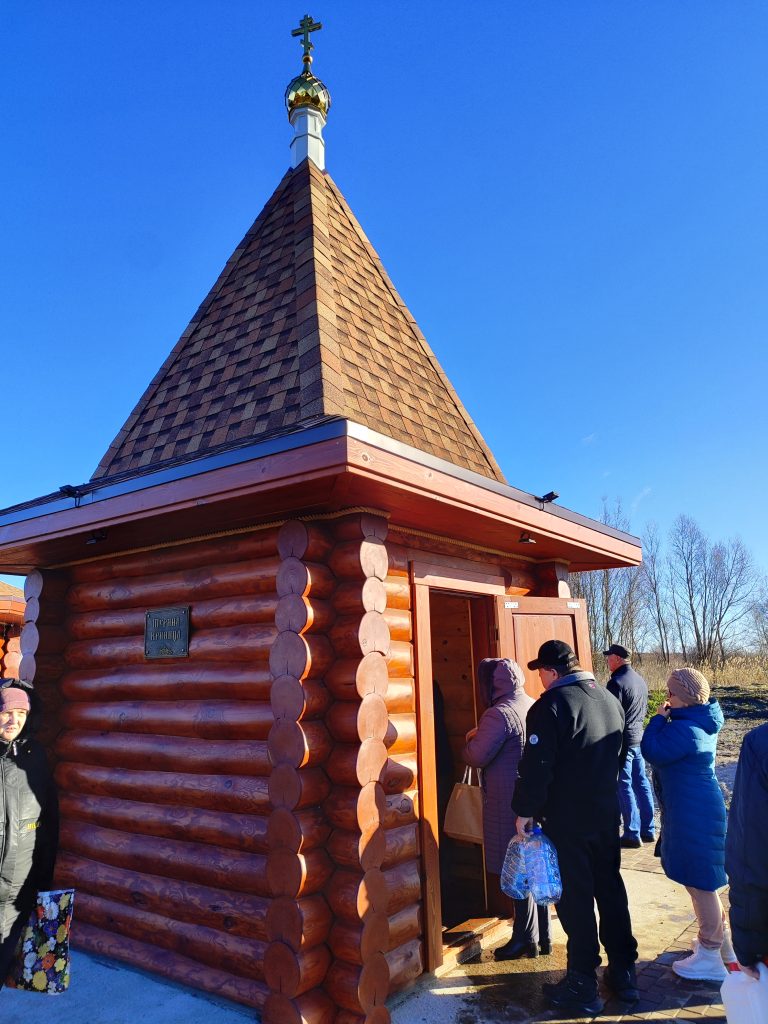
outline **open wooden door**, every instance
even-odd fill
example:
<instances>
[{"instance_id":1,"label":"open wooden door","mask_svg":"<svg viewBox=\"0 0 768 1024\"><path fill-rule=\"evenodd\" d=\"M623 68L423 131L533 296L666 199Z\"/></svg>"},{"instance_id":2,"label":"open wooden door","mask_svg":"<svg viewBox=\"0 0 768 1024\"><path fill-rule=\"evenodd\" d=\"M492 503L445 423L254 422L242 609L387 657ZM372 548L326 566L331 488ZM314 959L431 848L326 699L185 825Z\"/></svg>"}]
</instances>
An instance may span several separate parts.
<instances>
[{"instance_id":1,"label":"open wooden door","mask_svg":"<svg viewBox=\"0 0 768 1024\"><path fill-rule=\"evenodd\" d=\"M526 690L534 697L538 697L542 689L537 672L527 669L527 663L535 658L542 643L554 639L565 641L573 647L581 665L587 671L593 670L587 618L584 603L580 598L495 597L500 657L509 657L520 664L526 675Z\"/></svg>"}]
</instances>

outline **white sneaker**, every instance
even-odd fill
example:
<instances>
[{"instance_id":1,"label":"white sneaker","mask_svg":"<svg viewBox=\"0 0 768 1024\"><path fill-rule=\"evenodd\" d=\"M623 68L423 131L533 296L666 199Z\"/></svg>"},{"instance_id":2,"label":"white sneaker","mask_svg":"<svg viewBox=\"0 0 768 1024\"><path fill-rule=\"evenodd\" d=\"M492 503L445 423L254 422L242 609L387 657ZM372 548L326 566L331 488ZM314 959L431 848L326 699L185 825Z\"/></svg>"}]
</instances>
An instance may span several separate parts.
<instances>
[{"instance_id":1,"label":"white sneaker","mask_svg":"<svg viewBox=\"0 0 768 1024\"><path fill-rule=\"evenodd\" d=\"M672 968L675 973L684 978L722 983L726 979L728 973L721 958L720 949L706 949L695 939L693 953L689 956L672 964Z\"/></svg>"}]
</instances>

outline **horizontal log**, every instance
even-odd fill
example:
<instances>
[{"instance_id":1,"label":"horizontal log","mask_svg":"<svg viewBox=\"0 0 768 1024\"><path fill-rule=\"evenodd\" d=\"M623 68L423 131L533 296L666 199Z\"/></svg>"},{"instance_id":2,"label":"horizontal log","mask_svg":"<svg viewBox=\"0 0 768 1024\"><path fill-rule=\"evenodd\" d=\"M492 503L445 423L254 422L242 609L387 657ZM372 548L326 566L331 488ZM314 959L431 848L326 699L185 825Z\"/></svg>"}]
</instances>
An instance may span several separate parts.
<instances>
[{"instance_id":1,"label":"horizontal log","mask_svg":"<svg viewBox=\"0 0 768 1024\"><path fill-rule=\"evenodd\" d=\"M385 795L384 810L382 817L382 823L385 829L391 829L415 822L418 818L418 790L414 790L393 793Z\"/></svg>"},{"instance_id":2,"label":"horizontal log","mask_svg":"<svg viewBox=\"0 0 768 1024\"><path fill-rule=\"evenodd\" d=\"M270 801L274 807L286 807L291 810L311 806L322 802L326 797L331 787L327 776L322 769L306 769L298 770L288 764L280 764L273 767L268 781Z\"/></svg>"},{"instance_id":3,"label":"horizontal log","mask_svg":"<svg viewBox=\"0 0 768 1024\"><path fill-rule=\"evenodd\" d=\"M283 807L274 808L269 818L267 832L268 842L271 847L284 847L293 852L305 852L325 844L331 832L331 828L319 806L297 811L291 811Z\"/></svg>"},{"instance_id":4,"label":"horizontal log","mask_svg":"<svg viewBox=\"0 0 768 1024\"><path fill-rule=\"evenodd\" d=\"M325 674L325 683L329 690L337 699L352 701L369 693L376 693L382 696L386 695L389 680L387 662L382 654L374 652L361 658L336 659Z\"/></svg>"},{"instance_id":5,"label":"horizontal log","mask_svg":"<svg viewBox=\"0 0 768 1024\"><path fill-rule=\"evenodd\" d=\"M80 891L77 895L77 928L81 922L136 940L189 957L201 964L218 968L223 962L236 975L260 981L264 980L265 955L267 944L257 940L232 935L195 923L182 922L132 906Z\"/></svg>"},{"instance_id":6,"label":"horizontal log","mask_svg":"<svg viewBox=\"0 0 768 1024\"><path fill-rule=\"evenodd\" d=\"M283 631L276 635L268 654L270 669L274 677L290 675L302 680L311 674L316 677L322 676L333 662L333 652L329 642L325 636L312 634L300 635L292 631Z\"/></svg>"},{"instance_id":7,"label":"horizontal log","mask_svg":"<svg viewBox=\"0 0 768 1024\"><path fill-rule=\"evenodd\" d=\"M390 978L390 993L396 993L414 982L424 972L423 949L421 939L414 939L386 953L386 957Z\"/></svg>"},{"instance_id":8,"label":"horizontal log","mask_svg":"<svg viewBox=\"0 0 768 1024\"><path fill-rule=\"evenodd\" d=\"M271 989L291 998L298 996L320 985L323 981L331 961L331 956L327 946L321 945L297 952L282 942L272 942L266 952L264 962L264 972L266 980Z\"/></svg>"},{"instance_id":9,"label":"horizontal log","mask_svg":"<svg viewBox=\"0 0 768 1024\"><path fill-rule=\"evenodd\" d=\"M333 597L333 604L338 616L355 616L360 617L365 613L371 611L383 613L387 606L387 593L384 582L375 577L370 577L364 580L344 581L339 583Z\"/></svg>"},{"instance_id":10,"label":"horizontal log","mask_svg":"<svg viewBox=\"0 0 768 1024\"><path fill-rule=\"evenodd\" d=\"M356 1012L367 1012L375 1006L383 1006L389 990L389 966L383 953L374 953L361 965L348 964L339 960L333 962L326 976L324 988L340 1007Z\"/></svg>"},{"instance_id":11,"label":"horizontal log","mask_svg":"<svg viewBox=\"0 0 768 1024\"><path fill-rule=\"evenodd\" d=\"M184 662L202 660L219 662L268 661L277 632L273 626L264 624L246 624L219 629L201 630L191 634L189 644L189 659L184 658ZM139 636L82 640L71 643L65 653L66 664L71 668L90 668L129 664L142 664L146 661L143 635Z\"/></svg>"},{"instance_id":12,"label":"horizontal log","mask_svg":"<svg viewBox=\"0 0 768 1024\"><path fill-rule=\"evenodd\" d=\"M297 520L292 520L283 524L280 528L277 541L278 551L282 560L291 557L312 562L324 562L326 556L332 547L333 542L326 529L316 524L307 523Z\"/></svg>"},{"instance_id":13,"label":"horizontal log","mask_svg":"<svg viewBox=\"0 0 768 1024\"><path fill-rule=\"evenodd\" d=\"M385 515L372 512L355 512L344 518L336 520L334 524L334 533L337 541L350 540L356 540L362 538L377 538L383 541L387 538L388 522Z\"/></svg>"},{"instance_id":14,"label":"horizontal log","mask_svg":"<svg viewBox=\"0 0 768 1024\"><path fill-rule=\"evenodd\" d=\"M103 702L125 700L239 699L257 701L268 701L270 696L271 675L265 662L240 663L194 662L188 659L173 661L163 659L129 666L119 664L111 665L107 668L70 671L62 676L60 685L63 694L72 701L98 700Z\"/></svg>"},{"instance_id":15,"label":"horizontal log","mask_svg":"<svg viewBox=\"0 0 768 1024\"><path fill-rule=\"evenodd\" d=\"M69 729L144 734L158 734L181 737L195 737L203 739L266 739L274 722L274 717L269 703L222 700L194 701L180 701L175 702L147 701L68 704L62 714L63 724Z\"/></svg>"},{"instance_id":16,"label":"horizontal log","mask_svg":"<svg viewBox=\"0 0 768 1024\"><path fill-rule=\"evenodd\" d=\"M384 741L390 756L413 753L417 751L417 725L415 713L407 714L390 714L389 719L389 726Z\"/></svg>"},{"instance_id":17,"label":"horizontal log","mask_svg":"<svg viewBox=\"0 0 768 1024\"><path fill-rule=\"evenodd\" d=\"M388 564L387 547L383 541L375 537L360 540L342 541L335 546L328 558L328 564L338 579L362 579L374 577L382 581L386 579Z\"/></svg>"},{"instance_id":18,"label":"horizontal log","mask_svg":"<svg viewBox=\"0 0 768 1024\"><path fill-rule=\"evenodd\" d=\"M272 896L283 896L295 899L312 895L321 891L333 872L333 865L324 848L310 850L305 853L294 853L284 847L270 850L267 858L266 873Z\"/></svg>"},{"instance_id":19,"label":"horizontal log","mask_svg":"<svg viewBox=\"0 0 768 1024\"><path fill-rule=\"evenodd\" d=\"M362 964L376 952L386 952L389 947L389 922L385 914L370 912L363 921L354 923L338 920L334 921L328 939L328 944L335 958L354 964Z\"/></svg>"},{"instance_id":20,"label":"horizontal log","mask_svg":"<svg viewBox=\"0 0 768 1024\"><path fill-rule=\"evenodd\" d=\"M370 912L387 914L387 906L389 899L387 883L380 869L374 868L363 873L339 868L329 880L324 895L335 916L354 924L365 919Z\"/></svg>"},{"instance_id":21,"label":"horizontal log","mask_svg":"<svg viewBox=\"0 0 768 1024\"><path fill-rule=\"evenodd\" d=\"M266 777L203 774L181 774L173 770L165 772L124 769L77 763L61 762L56 767L56 778L61 791L116 797L127 801L144 800L162 804L183 804L187 806L230 812L266 815L271 807Z\"/></svg>"},{"instance_id":22,"label":"horizontal log","mask_svg":"<svg viewBox=\"0 0 768 1024\"><path fill-rule=\"evenodd\" d=\"M277 572L281 563L277 556L205 566L180 571L156 573L152 563L148 562L149 575L142 576L113 578L100 581L78 583L72 586L67 595L67 602L72 612L83 612L96 609L141 607L148 609L185 604L191 605L200 600L267 593L274 593Z\"/></svg>"},{"instance_id":23,"label":"horizontal log","mask_svg":"<svg viewBox=\"0 0 768 1024\"><path fill-rule=\"evenodd\" d=\"M422 896L422 886L420 872L420 863L417 859L396 866L382 872L385 882L387 893L387 915L391 917L409 905L420 903Z\"/></svg>"},{"instance_id":24,"label":"horizontal log","mask_svg":"<svg viewBox=\"0 0 768 1024\"><path fill-rule=\"evenodd\" d=\"M20 674L21 655L18 651L9 650L4 654L3 665L3 672L6 678L18 678L26 682L32 682L35 677L34 669L30 674L24 675Z\"/></svg>"},{"instance_id":25,"label":"horizontal log","mask_svg":"<svg viewBox=\"0 0 768 1024\"><path fill-rule=\"evenodd\" d=\"M386 658L389 676L391 678L414 678L413 648L410 643L392 640Z\"/></svg>"},{"instance_id":26,"label":"horizontal log","mask_svg":"<svg viewBox=\"0 0 768 1024\"><path fill-rule=\"evenodd\" d=\"M203 968L194 960L169 951L161 950L152 944L142 942L114 934L83 922L77 924L72 933L73 946L99 956L117 960L161 976L180 984L208 992L220 997L259 1009L265 1005L269 992L265 983L251 979L242 978L211 967Z\"/></svg>"},{"instance_id":27,"label":"horizontal log","mask_svg":"<svg viewBox=\"0 0 768 1024\"><path fill-rule=\"evenodd\" d=\"M388 575L384 583L387 600L387 608L392 609L411 610L411 586L407 577Z\"/></svg>"},{"instance_id":28,"label":"horizontal log","mask_svg":"<svg viewBox=\"0 0 768 1024\"><path fill-rule=\"evenodd\" d=\"M119 768L128 768L196 774L201 773L268 776L271 768L266 741L199 740L179 737L116 733L64 732L57 741L56 754L61 760Z\"/></svg>"},{"instance_id":29,"label":"horizontal log","mask_svg":"<svg viewBox=\"0 0 768 1024\"><path fill-rule=\"evenodd\" d=\"M155 549L149 552L142 551L109 557L72 567L72 580L79 583L86 582L107 581L115 577L145 577L149 571L154 573L183 571L206 566L218 566L226 562L250 561L276 555L279 527L270 526L253 532L221 537L211 538Z\"/></svg>"},{"instance_id":30,"label":"horizontal log","mask_svg":"<svg viewBox=\"0 0 768 1024\"><path fill-rule=\"evenodd\" d=\"M321 989L317 988L293 999L278 993L271 993L266 1000L261 1015L262 1024L334 1024L337 1009L332 999Z\"/></svg>"},{"instance_id":31,"label":"horizontal log","mask_svg":"<svg viewBox=\"0 0 768 1024\"><path fill-rule=\"evenodd\" d=\"M116 797L63 792L60 799L62 817L135 834L182 840L194 837L195 841L230 849L266 853L268 848L267 835L268 820L266 816L225 812L124 800Z\"/></svg>"},{"instance_id":32,"label":"horizontal log","mask_svg":"<svg viewBox=\"0 0 768 1024\"><path fill-rule=\"evenodd\" d=\"M259 854L228 850L220 851L206 844L134 835L85 823L63 820L61 830L61 848L88 859L123 868L260 896L270 896L271 892L266 877L266 858Z\"/></svg>"},{"instance_id":33,"label":"horizontal log","mask_svg":"<svg viewBox=\"0 0 768 1024\"><path fill-rule=\"evenodd\" d=\"M277 897L271 900L267 914L267 929L271 940L284 942L295 951L316 946L327 939L332 920L330 908L322 895L318 894L297 900L286 897Z\"/></svg>"},{"instance_id":34,"label":"horizontal log","mask_svg":"<svg viewBox=\"0 0 768 1024\"><path fill-rule=\"evenodd\" d=\"M389 712L394 714L403 713L414 713L416 706L415 682L412 678L390 679L385 696L386 705Z\"/></svg>"},{"instance_id":35,"label":"horizontal log","mask_svg":"<svg viewBox=\"0 0 768 1024\"><path fill-rule=\"evenodd\" d=\"M274 680L270 693L270 701L273 714L276 719L286 718L295 721L309 719L322 718L331 704L331 695L323 683L316 680L308 679L300 680L293 676L285 675Z\"/></svg>"},{"instance_id":36,"label":"horizontal log","mask_svg":"<svg viewBox=\"0 0 768 1024\"><path fill-rule=\"evenodd\" d=\"M414 787L418 780L418 770L416 754L411 755L399 755L388 758L380 776L380 780L386 793L391 794L404 792Z\"/></svg>"},{"instance_id":37,"label":"horizontal log","mask_svg":"<svg viewBox=\"0 0 768 1024\"><path fill-rule=\"evenodd\" d=\"M310 598L295 594L287 594L279 599L274 614L274 621L278 631L291 631L301 634L312 628L313 632L324 633L331 627L335 618L335 611L331 604L318 598Z\"/></svg>"},{"instance_id":38,"label":"horizontal log","mask_svg":"<svg viewBox=\"0 0 768 1024\"><path fill-rule=\"evenodd\" d=\"M268 746L269 754L272 764L288 764L295 768L312 768L324 763L333 746L333 742L323 723L319 721L307 720L300 722L293 722L287 719L280 719L273 724L269 734Z\"/></svg>"},{"instance_id":39,"label":"horizontal log","mask_svg":"<svg viewBox=\"0 0 768 1024\"><path fill-rule=\"evenodd\" d=\"M365 832L336 829L331 834L326 847L330 856L338 866L362 871L381 867L386 849L386 840L384 829L377 825Z\"/></svg>"},{"instance_id":40,"label":"horizontal log","mask_svg":"<svg viewBox=\"0 0 768 1024\"><path fill-rule=\"evenodd\" d=\"M327 635L338 657L352 659L374 652L386 655L390 644L390 636L384 616L380 613L371 611L359 616L347 616L338 618Z\"/></svg>"},{"instance_id":41,"label":"horizontal log","mask_svg":"<svg viewBox=\"0 0 768 1024\"><path fill-rule=\"evenodd\" d=\"M351 831L367 829L376 825L382 820L385 812L385 799L383 789L379 783L373 782L360 789L356 786L347 787L337 786L332 788L323 806L324 815L334 827Z\"/></svg>"},{"instance_id":42,"label":"horizontal log","mask_svg":"<svg viewBox=\"0 0 768 1024\"><path fill-rule=\"evenodd\" d=\"M280 563L276 576L275 587L277 595L281 597L291 594L295 594L314 599L331 599L336 583L334 575L326 565L317 563L306 563L294 557L288 557Z\"/></svg>"},{"instance_id":43,"label":"horizontal log","mask_svg":"<svg viewBox=\"0 0 768 1024\"><path fill-rule=\"evenodd\" d=\"M217 929L232 935L268 941L267 921L272 899L178 880L118 867L83 858L62 850L56 861L56 884L99 895L181 921Z\"/></svg>"},{"instance_id":44,"label":"horizontal log","mask_svg":"<svg viewBox=\"0 0 768 1024\"><path fill-rule=\"evenodd\" d=\"M223 597L194 602L190 611L190 626L192 630L219 628L251 623L273 623L277 605L277 595L268 593L249 596ZM144 635L146 616L146 608L99 609L69 616L66 625L69 634L73 640Z\"/></svg>"},{"instance_id":45,"label":"horizontal log","mask_svg":"<svg viewBox=\"0 0 768 1024\"><path fill-rule=\"evenodd\" d=\"M393 950L418 937L422 934L422 904L412 904L388 918L388 943L385 952Z\"/></svg>"},{"instance_id":46,"label":"horizontal log","mask_svg":"<svg viewBox=\"0 0 768 1024\"><path fill-rule=\"evenodd\" d=\"M385 845L381 865L384 869L406 861L418 858L420 854L418 827L415 823L384 831Z\"/></svg>"},{"instance_id":47,"label":"horizontal log","mask_svg":"<svg viewBox=\"0 0 768 1024\"><path fill-rule=\"evenodd\" d=\"M376 694L368 694L360 701L353 702L337 700L329 708L324 719L331 735L340 742L354 743L362 739L372 739L385 740L389 723L387 707L382 697Z\"/></svg>"},{"instance_id":48,"label":"horizontal log","mask_svg":"<svg viewBox=\"0 0 768 1024\"><path fill-rule=\"evenodd\" d=\"M384 613L384 617L392 640L399 642L411 642L413 637L412 630L412 620L410 611L405 609L387 608Z\"/></svg>"},{"instance_id":49,"label":"horizontal log","mask_svg":"<svg viewBox=\"0 0 768 1024\"><path fill-rule=\"evenodd\" d=\"M26 576L24 586L24 595L26 602L33 598L39 599L43 598L46 603L57 603L63 599L69 588L69 575L65 572L58 572L51 570L42 570L35 569Z\"/></svg>"},{"instance_id":50,"label":"horizontal log","mask_svg":"<svg viewBox=\"0 0 768 1024\"><path fill-rule=\"evenodd\" d=\"M387 753L383 740L367 739L357 744L345 744L337 743L330 751L325 764L325 769L332 782L344 786L364 785L380 780L387 764Z\"/></svg>"}]
</instances>

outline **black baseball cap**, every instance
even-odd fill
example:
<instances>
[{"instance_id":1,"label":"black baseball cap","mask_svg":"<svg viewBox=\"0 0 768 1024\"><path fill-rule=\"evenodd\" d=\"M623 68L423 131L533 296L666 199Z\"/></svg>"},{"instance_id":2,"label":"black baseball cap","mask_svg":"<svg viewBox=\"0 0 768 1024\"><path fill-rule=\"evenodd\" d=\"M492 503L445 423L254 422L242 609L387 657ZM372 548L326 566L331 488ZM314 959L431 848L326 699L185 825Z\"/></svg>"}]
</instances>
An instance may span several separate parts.
<instances>
[{"instance_id":1,"label":"black baseball cap","mask_svg":"<svg viewBox=\"0 0 768 1024\"><path fill-rule=\"evenodd\" d=\"M528 668L534 670L542 667L553 668L569 668L577 663L575 652L571 646L561 640L549 640L542 644L539 649L537 658L528 663Z\"/></svg>"},{"instance_id":2,"label":"black baseball cap","mask_svg":"<svg viewBox=\"0 0 768 1024\"><path fill-rule=\"evenodd\" d=\"M630 652L623 646L619 644L611 644L608 648L602 652L604 656L615 655L623 659L627 659L630 658Z\"/></svg>"}]
</instances>

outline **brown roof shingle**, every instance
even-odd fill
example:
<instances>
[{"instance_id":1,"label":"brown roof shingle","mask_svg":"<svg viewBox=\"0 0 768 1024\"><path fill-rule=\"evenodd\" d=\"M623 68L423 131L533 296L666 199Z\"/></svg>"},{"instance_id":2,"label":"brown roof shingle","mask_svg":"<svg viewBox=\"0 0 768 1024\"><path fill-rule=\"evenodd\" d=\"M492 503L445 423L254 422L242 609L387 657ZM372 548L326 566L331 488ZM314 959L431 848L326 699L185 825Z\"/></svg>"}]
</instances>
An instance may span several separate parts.
<instances>
[{"instance_id":1,"label":"brown roof shingle","mask_svg":"<svg viewBox=\"0 0 768 1024\"><path fill-rule=\"evenodd\" d=\"M345 417L467 469L503 482L503 475L333 180L308 160L286 174L97 467L93 479L140 471L252 440L328 416Z\"/></svg>"}]
</instances>

